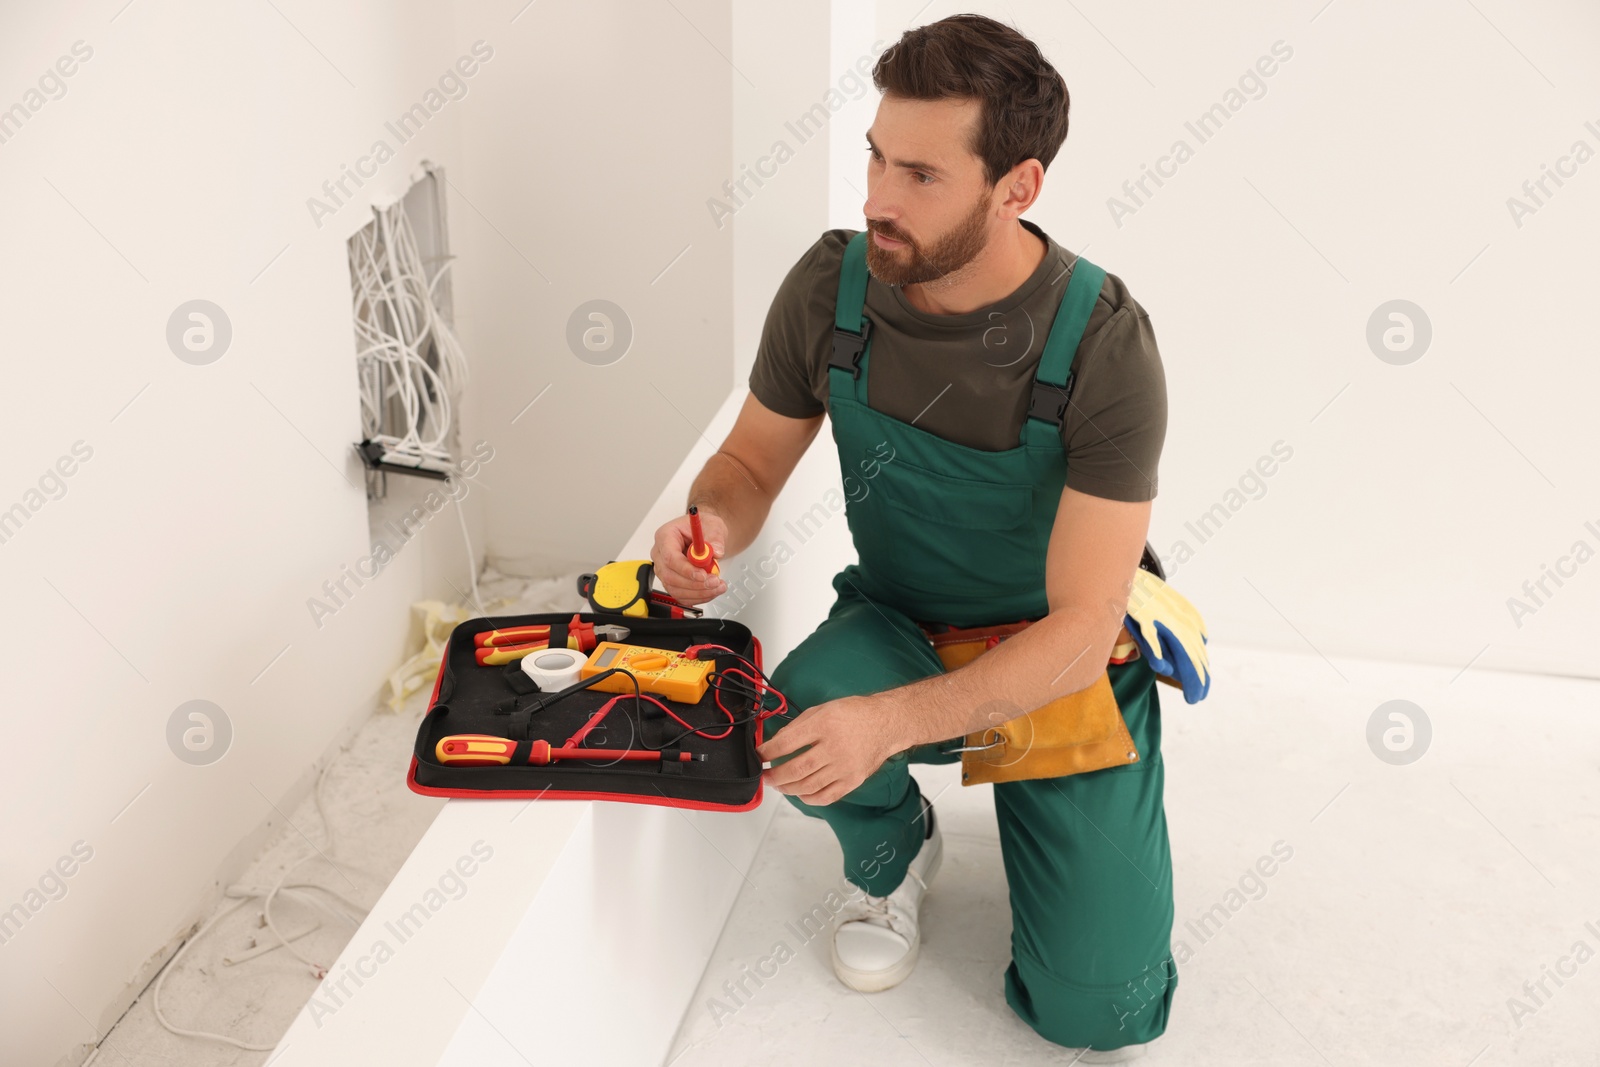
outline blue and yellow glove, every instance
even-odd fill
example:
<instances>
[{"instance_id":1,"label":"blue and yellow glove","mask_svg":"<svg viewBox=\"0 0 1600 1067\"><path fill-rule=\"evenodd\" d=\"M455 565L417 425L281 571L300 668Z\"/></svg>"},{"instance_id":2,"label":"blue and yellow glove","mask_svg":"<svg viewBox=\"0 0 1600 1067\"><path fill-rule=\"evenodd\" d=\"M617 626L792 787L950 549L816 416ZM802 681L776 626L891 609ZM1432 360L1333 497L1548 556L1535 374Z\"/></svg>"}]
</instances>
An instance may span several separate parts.
<instances>
[{"instance_id":1,"label":"blue and yellow glove","mask_svg":"<svg viewBox=\"0 0 1600 1067\"><path fill-rule=\"evenodd\" d=\"M1204 621L1191 603L1152 572L1139 567L1135 572L1124 625L1158 678L1182 690L1186 703L1195 703L1207 696L1210 680Z\"/></svg>"}]
</instances>

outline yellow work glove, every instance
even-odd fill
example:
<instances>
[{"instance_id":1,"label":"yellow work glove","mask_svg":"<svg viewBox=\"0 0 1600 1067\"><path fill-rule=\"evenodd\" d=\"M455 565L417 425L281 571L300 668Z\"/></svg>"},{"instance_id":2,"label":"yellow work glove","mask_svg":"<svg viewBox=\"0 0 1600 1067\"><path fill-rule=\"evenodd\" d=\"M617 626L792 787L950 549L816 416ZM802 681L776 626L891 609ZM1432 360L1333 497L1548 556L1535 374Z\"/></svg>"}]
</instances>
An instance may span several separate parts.
<instances>
[{"instance_id":1,"label":"yellow work glove","mask_svg":"<svg viewBox=\"0 0 1600 1067\"><path fill-rule=\"evenodd\" d=\"M1155 673L1170 679L1181 688L1186 702L1196 703L1208 694L1210 679L1204 622L1191 603L1155 574L1139 567L1135 572L1124 625Z\"/></svg>"}]
</instances>

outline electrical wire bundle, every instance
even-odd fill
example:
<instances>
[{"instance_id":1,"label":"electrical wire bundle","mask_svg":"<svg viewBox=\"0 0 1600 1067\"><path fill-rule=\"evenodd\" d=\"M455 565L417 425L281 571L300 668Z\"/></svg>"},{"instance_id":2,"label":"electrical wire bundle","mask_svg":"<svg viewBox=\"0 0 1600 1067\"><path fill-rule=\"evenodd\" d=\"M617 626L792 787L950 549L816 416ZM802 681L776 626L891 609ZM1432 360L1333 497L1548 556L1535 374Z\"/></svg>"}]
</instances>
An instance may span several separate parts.
<instances>
[{"instance_id":1,"label":"electrical wire bundle","mask_svg":"<svg viewBox=\"0 0 1600 1067\"><path fill-rule=\"evenodd\" d=\"M357 233L349 242L349 262L353 284L353 319L358 340L357 363L363 438L361 453L369 466L454 480L448 443L454 429L453 411L467 383L468 371L464 350L438 307L436 288L455 258L448 256L430 279L402 200L383 208L374 207L374 222ZM476 581L477 569L459 493L453 495L466 549L474 604L483 612ZM391 404L397 408L404 432L383 433Z\"/></svg>"},{"instance_id":2,"label":"electrical wire bundle","mask_svg":"<svg viewBox=\"0 0 1600 1067\"><path fill-rule=\"evenodd\" d=\"M259 901L262 926L276 938L277 944L259 945L222 959L223 965L234 965L282 947L307 965L312 976L319 979L326 975L329 966L309 959L296 950L292 942L320 928L320 920L306 930L287 936L278 928L272 912L273 902L282 895L299 899L347 921L356 929L367 913L366 909L326 886L310 882L288 882L291 872L308 860L319 856L330 862L335 842L333 823L329 820L322 798L323 784L332 765L331 761L319 774L314 791L315 806L326 830L327 842L286 867L271 887L252 886L240 883L229 886L224 895L237 901L212 915L191 938L186 939L157 976L152 993L152 1007L156 1018L163 1027L176 1035L211 1039L249 1051L271 1051L276 1045L247 1042L226 1034L178 1027L168 1020L161 1008L161 993L165 980L188 950L221 920L251 901ZM337 907L310 894L310 889L325 894L344 907ZM90 1067L98 1058L102 1045L85 1062L84 1067ZM339 870L371 874L346 864L339 864Z\"/></svg>"},{"instance_id":3,"label":"electrical wire bundle","mask_svg":"<svg viewBox=\"0 0 1600 1067\"><path fill-rule=\"evenodd\" d=\"M397 464L448 471L448 441L453 428L453 404L459 399L468 374L464 351L438 307L434 291L455 258L448 258L429 279L402 201L374 210L374 223L358 232L348 245L353 283L354 319L358 342L357 360L364 439L382 446L387 460ZM402 433L385 433L385 414L392 402L398 410Z\"/></svg>"},{"instance_id":4,"label":"electrical wire bundle","mask_svg":"<svg viewBox=\"0 0 1600 1067\"><path fill-rule=\"evenodd\" d=\"M725 688L750 702L752 714L757 722L787 711L787 699L782 693L771 687L769 678L764 671L750 660L726 646L715 644L698 644L686 650L687 655L697 657L700 650L709 649L725 653L740 661L750 672L736 667L714 672L711 676L717 706L729 716L730 725L748 719L734 719L732 713L722 703L722 693ZM779 703L776 708L762 709L768 693L778 698Z\"/></svg>"}]
</instances>

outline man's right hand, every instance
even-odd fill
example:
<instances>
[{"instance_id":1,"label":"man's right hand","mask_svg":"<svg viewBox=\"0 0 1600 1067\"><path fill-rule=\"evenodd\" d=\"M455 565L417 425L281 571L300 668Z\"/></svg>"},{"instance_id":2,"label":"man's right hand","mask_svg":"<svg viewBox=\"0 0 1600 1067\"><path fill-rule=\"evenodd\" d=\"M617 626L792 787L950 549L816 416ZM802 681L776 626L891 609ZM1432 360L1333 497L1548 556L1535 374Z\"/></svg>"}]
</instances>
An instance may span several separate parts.
<instances>
[{"instance_id":1,"label":"man's right hand","mask_svg":"<svg viewBox=\"0 0 1600 1067\"><path fill-rule=\"evenodd\" d=\"M693 565L688 559L687 552L693 541L690 519L686 514L677 517L660 527L656 532L651 554L655 574L668 593L687 606L698 606L726 592L727 585L720 575L713 575ZM728 537L727 525L720 517L701 506L697 510L705 540L711 548L714 559L720 559Z\"/></svg>"}]
</instances>

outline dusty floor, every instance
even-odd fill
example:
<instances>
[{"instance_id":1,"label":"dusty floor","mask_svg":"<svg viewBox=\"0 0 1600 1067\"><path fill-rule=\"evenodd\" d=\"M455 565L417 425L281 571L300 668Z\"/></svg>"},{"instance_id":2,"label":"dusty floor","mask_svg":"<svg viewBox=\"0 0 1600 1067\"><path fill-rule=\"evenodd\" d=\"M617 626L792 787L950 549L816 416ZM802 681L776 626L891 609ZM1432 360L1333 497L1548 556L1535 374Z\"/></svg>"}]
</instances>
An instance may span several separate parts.
<instances>
[{"instance_id":1,"label":"dusty floor","mask_svg":"<svg viewBox=\"0 0 1600 1067\"><path fill-rule=\"evenodd\" d=\"M375 902L446 801L416 794L405 785L405 773L431 686L411 695L399 714L379 707L330 766L323 782L323 804L332 822L333 843L311 797L290 814L291 824L268 845L237 884L270 888L288 865L297 864L288 882L323 885L365 910ZM177 1028L228 1034L246 1043L272 1047L316 989L317 981L309 967L281 948L229 965L222 959L278 942L260 923L260 899L243 904L226 898L212 913L233 909L171 965L161 991L161 1012ZM271 1052L245 1050L218 1041L172 1034L159 1023L152 1008L153 981L113 1028L87 1063L100 1067L251 1067L265 1063ZM330 965L354 933L357 922L340 920L303 900L280 896L271 907L275 924L304 958ZM492 614L580 610L573 576L533 582L490 575L480 578L480 600ZM325 893L311 893L329 907L349 910ZM294 936L318 922L322 925L302 938ZM511 606L495 608L503 597Z\"/></svg>"}]
</instances>

